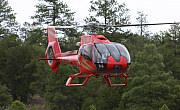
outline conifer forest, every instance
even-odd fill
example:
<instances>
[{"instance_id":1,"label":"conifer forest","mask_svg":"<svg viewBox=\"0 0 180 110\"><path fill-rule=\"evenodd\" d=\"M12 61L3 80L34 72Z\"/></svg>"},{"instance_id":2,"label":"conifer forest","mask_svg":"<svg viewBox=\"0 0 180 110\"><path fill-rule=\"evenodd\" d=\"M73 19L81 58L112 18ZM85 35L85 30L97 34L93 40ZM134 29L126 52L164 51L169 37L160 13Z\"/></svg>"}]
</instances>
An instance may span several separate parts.
<instances>
[{"instance_id":1,"label":"conifer forest","mask_svg":"<svg viewBox=\"0 0 180 110\"><path fill-rule=\"evenodd\" d=\"M8 3L8 0L0 0L0 110L180 110L180 24L169 25L169 30L153 33L148 30L147 26L143 26L137 27L137 32L133 32L129 29L125 29L118 27L112 27L105 30L99 29L98 34L102 35L112 42L120 43L126 46L131 56L131 65L130 69L126 74L132 77L128 78L128 83L126 86L116 87L108 87L102 78L91 77L85 86L73 87L65 87L66 82L70 75L78 73L79 71L78 67L71 66L66 64L60 64L56 78L49 67L46 61L40 61L36 58L44 58L46 49L48 44L47 35L47 25L62 26L72 26L81 24L74 20L74 16L75 12L69 8L67 4L61 0L39 0L39 2L36 6L36 12L31 18L34 23L25 22L22 27L16 20L16 15ZM89 6L89 16L83 18L86 23L95 22L101 24L117 25L118 24L132 24L130 15L128 14L129 10L125 3L120 4L115 0L90 0L91 6ZM61 35L58 39L60 47L62 52L73 50L78 50L79 48L75 46L77 42L80 42L80 36L84 35L85 30L73 29L63 29ZM147 14L139 10L137 20L137 24L147 23L146 20ZM119 82L122 80L118 79L110 79L115 82ZM79 78L74 80L78 82Z\"/></svg>"}]
</instances>

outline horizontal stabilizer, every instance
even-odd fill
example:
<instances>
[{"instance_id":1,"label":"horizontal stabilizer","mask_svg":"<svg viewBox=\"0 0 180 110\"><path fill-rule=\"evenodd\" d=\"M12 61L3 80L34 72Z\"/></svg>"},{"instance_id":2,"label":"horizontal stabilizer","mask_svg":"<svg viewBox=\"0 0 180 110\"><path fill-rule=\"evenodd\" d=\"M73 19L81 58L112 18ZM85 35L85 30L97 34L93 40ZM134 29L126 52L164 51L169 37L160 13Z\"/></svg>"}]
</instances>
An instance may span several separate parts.
<instances>
[{"instance_id":1,"label":"horizontal stabilizer","mask_svg":"<svg viewBox=\"0 0 180 110\"><path fill-rule=\"evenodd\" d=\"M78 56L76 55L72 55L70 56L66 56L54 58L39 58L36 60L43 60L50 61L54 61L54 60L60 63L71 64L69 65L77 66L78 62Z\"/></svg>"},{"instance_id":2,"label":"horizontal stabilizer","mask_svg":"<svg viewBox=\"0 0 180 110\"><path fill-rule=\"evenodd\" d=\"M60 59L48 58L39 58L36 60L60 60Z\"/></svg>"}]
</instances>

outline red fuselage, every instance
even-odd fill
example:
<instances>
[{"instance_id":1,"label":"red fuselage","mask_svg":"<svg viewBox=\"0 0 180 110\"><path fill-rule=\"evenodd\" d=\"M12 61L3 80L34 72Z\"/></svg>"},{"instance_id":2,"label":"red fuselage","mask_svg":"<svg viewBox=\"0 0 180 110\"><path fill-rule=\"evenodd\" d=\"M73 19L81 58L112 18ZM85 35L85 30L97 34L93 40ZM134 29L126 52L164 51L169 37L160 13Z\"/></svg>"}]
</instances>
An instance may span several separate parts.
<instances>
[{"instance_id":1,"label":"red fuselage","mask_svg":"<svg viewBox=\"0 0 180 110\"><path fill-rule=\"evenodd\" d=\"M117 43L112 43L103 36L101 35L92 35L90 36L82 36L81 39L81 45L77 56L75 53L71 52L61 53L61 58L60 62L63 63L70 64L76 66L78 66L80 73L85 74L93 74L98 76L107 75L121 74L126 72L128 69L130 65L130 57L129 53L125 47L124 45Z\"/></svg>"}]
</instances>

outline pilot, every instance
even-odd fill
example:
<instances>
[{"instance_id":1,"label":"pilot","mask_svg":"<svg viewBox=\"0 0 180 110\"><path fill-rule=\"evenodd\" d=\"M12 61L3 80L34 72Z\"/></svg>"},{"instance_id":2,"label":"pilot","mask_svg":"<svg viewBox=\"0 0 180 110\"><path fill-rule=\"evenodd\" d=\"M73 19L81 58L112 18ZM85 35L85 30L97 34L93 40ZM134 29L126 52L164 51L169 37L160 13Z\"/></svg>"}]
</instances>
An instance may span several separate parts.
<instances>
[{"instance_id":1,"label":"pilot","mask_svg":"<svg viewBox=\"0 0 180 110\"><path fill-rule=\"evenodd\" d=\"M107 59L108 55L108 52L106 48L104 54L102 54L102 58L103 60Z\"/></svg>"},{"instance_id":2,"label":"pilot","mask_svg":"<svg viewBox=\"0 0 180 110\"><path fill-rule=\"evenodd\" d=\"M95 59L93 60L97 60L97 63L100 63L101 59L101 55L100 54L95 47L95 58L94 56Z\"/></svg>"}]
</instances>

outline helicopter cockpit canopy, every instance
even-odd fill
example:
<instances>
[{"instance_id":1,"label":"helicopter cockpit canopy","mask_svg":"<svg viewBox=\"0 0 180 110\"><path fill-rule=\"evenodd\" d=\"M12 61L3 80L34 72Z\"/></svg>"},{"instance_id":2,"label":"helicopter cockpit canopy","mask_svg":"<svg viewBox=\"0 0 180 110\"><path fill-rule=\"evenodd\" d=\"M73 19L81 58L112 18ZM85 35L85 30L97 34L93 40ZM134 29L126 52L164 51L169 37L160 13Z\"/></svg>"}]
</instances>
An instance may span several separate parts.
<instances>
[{"instance_id":1,"label":"helicopter cockpit canopy","mask_svg":"<svg viewBox=\"0 0 180 110\"><path fill-rule=\"evenodd\" d=\"M126 58L128 64L132 63L131 62L130 56L128 51L124 45L116 43L112 44L95 43L92 44L86 45L84 45L81 49L80 54L87 60L88 60L92 62L93 60L95 64L100 63L107 64L108 57L111 56L113 57L116 62L119 62L120 61L120 57L123 56ZM92 59L92 55L93 53L93 57ZM92 49L93 47L93 51Z\"/></svg>"},{"instance_id":2,"label":"helicopter cockpit canopy","mask_svg":"<svg viewBox=\"0 0 180 110\"><path fill-rule=\"evenodd\" d=\"M119 62L120 60L120 56L124 56L126 59L128 64L130 64L131 60L130 61L130 56L128 51L125 47L124 45L116 43L117 44L109 44L95 43L94 46L93 51L93 55L94 63L107 63L107 60L109 56L112 56L116 62Z\"/></svg>"}]
</instances>

